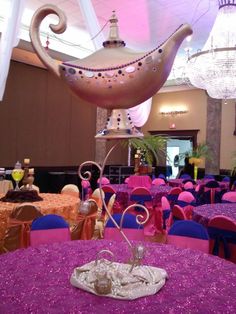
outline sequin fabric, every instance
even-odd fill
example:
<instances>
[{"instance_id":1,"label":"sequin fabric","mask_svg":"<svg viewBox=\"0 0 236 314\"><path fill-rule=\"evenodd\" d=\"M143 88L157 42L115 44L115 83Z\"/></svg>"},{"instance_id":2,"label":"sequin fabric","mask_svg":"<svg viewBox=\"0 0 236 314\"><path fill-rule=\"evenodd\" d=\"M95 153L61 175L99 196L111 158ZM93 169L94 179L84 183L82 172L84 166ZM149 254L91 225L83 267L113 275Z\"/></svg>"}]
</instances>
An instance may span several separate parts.
<instances>
[{"instance_id":1,"label":"sequin fabric","mask_svg":"<svg viewBox=\"0 0 236 314\"><path fill-rule=\"evenodd\" d=\"M60 215L68 221L71 222L76 222L78 213L78 208L80 200L71 195L59 194L41 193L39 194L44 200L35 202L33 204L38 207L43 214L56 214ZM8 219L14 207L19 204L7 202L0 202L0 241L4 236L7 225ZM0 194L0 198L4 196Z\"/></svg>"},{"instance_id":2,"label":"sequin fabric","mask_svg":"<svg viewBox=\"0 0 236 314\"><path fill-rule=\"evenodd\" d=\"M91 241L72 241L64 243L25 249L1 255L0 260L1 269L0 276L0 314L25 313L65 313L69 314L76 313L133 313L166 313L170 314L181 313L225 313L236 313L236 265L214 256L187 249L179 249L169 245L154 243L145 243L146 253L144 264L165 269L168 274L168 279L165 285L157 294L131 301L126 301L97 296L76 288L70 284L70 277L75 267L83 265L96 258L96 253L100 250L105 248L110 250L114 253L116 262L126 262L130 257L130 250L125 242L117 243L103 240Z\"/></svg>"},{"instance_id":3,"label":"sequin fabric","mask_svg":"<svg viewBox=\"0 0 236 314\"><path fill-rule=\"evenodd\" d=\"M114 184L110 185L116 190L116 196L117 194L116 201L122 206L120 207L125 208L130 204L129 201L130 195L133 188L129 188L127 184ZM166 196L169 192L171 189L172 188L166 185L164 186L158 186L152 185L149 190L150 190L153 200L153 206L157 206L160 205L161 200L162 196Z\"/></svg>"},{"instance_id":4,"label":"sequin fabric","mask_svg":"<svg viewBox=\"0 0 236 314\"><path fill-rule=\"evenodd\" d=\"M196 207L193 211L193 214L192 219L197 222L200 223L206 227L208 226L209 220L217 215L223 215L235 221L236 221L236 203L217 203L213 204L207 204Z\"/></svg>"}]
</instances>

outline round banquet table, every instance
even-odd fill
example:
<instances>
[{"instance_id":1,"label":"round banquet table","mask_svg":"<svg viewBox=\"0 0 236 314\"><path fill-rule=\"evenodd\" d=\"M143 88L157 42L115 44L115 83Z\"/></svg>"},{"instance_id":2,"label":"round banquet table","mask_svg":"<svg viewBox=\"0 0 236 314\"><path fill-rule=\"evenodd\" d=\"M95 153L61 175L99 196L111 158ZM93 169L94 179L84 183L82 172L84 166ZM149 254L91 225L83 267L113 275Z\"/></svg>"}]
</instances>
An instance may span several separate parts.
<instances>
[{"instance_id":1,"label":"round banquet table","mask_svg":"<svg viewBox=\"0 0 236 314\"><path fill-rule=\"evenodd\" d=\"M116 199L123 209L127 207L129 204L130 195L133 188L130 187L126 184L112 184L109 186L112 186L116 192ZM171 189L171 187L167 185L160 186L152 185L151 186L149 189L151 193L152 197L153 205L159 205L161 201L161 197L167 195Z\"/></svg>"},{"instance_id":2,"label":"round banquet table","mask_svg":"<svg viewBox=\"0 0 236 314\"><path fill-rule=\"evenodd\" d=\"M42 201L38 201L31 203L38 207L42 214L57 214L63 217L70 222L75 222L77 218L78 213L79 199L73 196L62 194L41 193L38 195L44 199ZM0 201L0 239L4 238L5 231L7 227L7 222L10 215L13 209L18 205L23 203L16 203L4 202ZM4 196L0 194L0 198Z\"/></svg>"},{"instance_id":3,"label":"round banquet table","mask_svg":"<svg viewBox=\"0 0 236 314\"><path fill-rule=\"evenodd\" d=\"M193 210L193 214L192 219L197 222L200 223L206 227L207 227L210 219L218 215L223 215L229 218L230 218L236 222L236 203L216 203L214 204L207 204L195 207Z\"/></svg>"},{"instance_id":4,"label":"round banquet table","mask_svg":"<svg viewBox=\"0 0 236 314\"><path fill-rule=\"evenodd\" d=\"M19 250L1 255L0 260L1 267L0 278L0 314L23 313L133 313L206 313L235 313L236 307L236 265L223 259L197 251L176 248L170 245L159 244L149 242L145 243L147 250L144 264L164 268L168 274L168 279L160 291L154 295L130 301L118 300L106 297L97 296L71 286L69 280L74 268L95 259L96 254L100 249L108 248L114 253L116 261L123 262L127 261L131 255L126 242L113 243L109 241L101 240L91 241L73 241L53 244Z\"/></svg>"}]
</instances>

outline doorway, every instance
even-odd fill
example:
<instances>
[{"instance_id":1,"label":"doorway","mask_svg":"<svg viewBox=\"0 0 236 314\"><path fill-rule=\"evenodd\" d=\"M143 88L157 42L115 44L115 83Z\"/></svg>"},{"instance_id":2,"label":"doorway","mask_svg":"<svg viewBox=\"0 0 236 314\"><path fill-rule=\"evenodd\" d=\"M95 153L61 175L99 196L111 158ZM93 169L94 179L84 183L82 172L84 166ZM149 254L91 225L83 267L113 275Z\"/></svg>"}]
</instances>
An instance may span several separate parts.
<instances>
[{"instance_id":1,"label":"doorway","mask_svg":"<svg viewBox=\"0 0 236 314\"><path fill-rule=\"evenodd\" d=\"M167 150L166 165L172 167L172 174L169 178L176 178L184 165L184 154L187 152L191 152L193 148L193 144L191 140L189 139L175 139L171 138L167 140Z\"/></svg>"}]
</instances>

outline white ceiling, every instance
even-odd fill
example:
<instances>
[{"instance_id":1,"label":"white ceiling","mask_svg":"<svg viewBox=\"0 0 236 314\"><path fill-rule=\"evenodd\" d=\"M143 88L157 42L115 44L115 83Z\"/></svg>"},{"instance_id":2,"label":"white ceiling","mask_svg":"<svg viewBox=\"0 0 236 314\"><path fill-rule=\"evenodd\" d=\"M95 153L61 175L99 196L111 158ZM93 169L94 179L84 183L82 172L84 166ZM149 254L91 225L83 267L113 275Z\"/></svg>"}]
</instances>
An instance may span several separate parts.
<instances>
[{"instance_id":1,"label":"white ceiling","mask_svg":"<svg viewBox=\"0 0 236 314\"><path fill-rule=\"evenodd\" d=\"M176 59L186 57L185 49L191 46L191 54L202 48L209 34L218 11L218 0L118 0L91 0L101 28L102 28L110 17L115 9L119 22L120 37L126 42L126 46L139 51L147 51L157 46L162 42L176 29L183 23L188 23L192 25L193 33L190 43L186 39L180 48ZM28 28L33 12L42 5L49 3L56 5L64 11L67 17L68 23L68 28L64 34L59 36L72 45L62 44L60 40L54 40L51 36L49 46L51 49L60 51L81 58L92 53L93 49L92 42L86 28L80 8L78 4L78 0L25 0L25 10L23 16L24 29L28 34ZM107 25L103 32L106 38L108 34L109 28ZM10 0L0 0L1 2ZM74 45L79 45L79 48Z\"/></svg>"},{"instance_id":2,"label":"white ceiling","mask_svg":"<svg viewBox=\"0 0 236 314\"><path fill-rule=\"evenodd\" d=\"M141 50L153 48L163 41L182 23L189 23L193 26L192 46L196 49L200 49L205 42L212 26L218 10L218 0L156 0L91 0L101 27L104 25L111 15L113 10L115 10L119 20L120 35L126 42L128 46ZM39 7L48 3L55 4L65 12L68 20L68 26L85 29L86 27L78 4L78 0L25 0L26 8L34 11ZM83 45L78 36L76 39L77 43ZM104 31L105 35L109 31L107 26Z\"/></svg>"}]
</instances>

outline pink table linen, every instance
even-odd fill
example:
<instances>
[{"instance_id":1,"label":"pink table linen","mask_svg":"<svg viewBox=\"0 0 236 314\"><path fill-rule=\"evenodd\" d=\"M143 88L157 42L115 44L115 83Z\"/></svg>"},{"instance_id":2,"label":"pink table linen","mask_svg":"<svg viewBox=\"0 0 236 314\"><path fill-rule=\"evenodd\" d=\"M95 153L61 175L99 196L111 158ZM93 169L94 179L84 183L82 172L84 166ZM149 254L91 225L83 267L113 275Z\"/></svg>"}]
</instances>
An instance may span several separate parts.
<instances>
[{"instance_id":1,"label":"pink table linen","mask_svg":"<svg viewBox=\"0 0 236 314\"><path fill-rule=\"evenodd\" d=\"M208 226L208 223L210 219L218 215L223 215L229 218L230 218L236 222L236 203L217 203L213 204L207 204L195 207L193 210L193 214L192 219L197 222L200 223L206 227Z\"/></svg>"},{"instance_id":2,"label":"pink table linen","mask_svg":"<svg viewBox=\"0 0 236 314\"><path fill-rule=\"evenodd\" d=\"M116 199L117 201L120 205L123 211L129 204L129 202L130 194L133 189L134 188L130 188L127 184L112 184L111 186L113 187L116 192L117 195ZM157 206L160 205L161 200L162 196L166 196L169 192L171 189L172 188L166 185L164 186L159 186L151 185L151 187L149 189L151 193L153 206Z\"/></svg>"},{"instance_id":3,"label":"pink table linen","mask_svg":"<svg viewBox=\"0 0 236 314\"><path fill-rule=\"evenodd\" d=\"M168 279L165 285L157 294L131 301L125 301L94 295L72 286L69 281L74 268L95 259L96 254L99 250L107 248L113 251L116 261L125 262L130 258L130 250L125 242L113 242L102 240L98 241L73 241L30 248L1 255L0 260L1 267L0 278L0 314L37 313L64 313L69 314L76 313L87 314L96 313L100 314L109 313L146 313L150 314L159 313L179 314L194 313L220 314L225 313L235 313L236 305L236 265L214 256L187 249L181 249L168 245L163 245L155 243L144 243L147 250L143 264L164 268L168 274Z\"/></svg>"},{"instance_id":4,"label":"pink table linen","mask_svg":"<svg viewBox=\"0 0 236 314\"><path fill-rule=\"evenodd\" d=\"M150 188L152 184L152 181L150 177L148 176L143 175L145 176L132 175L134 176L130 176L129 179L128 183L128 187L132 188L137 187L143 187Z\"/></svg>"}]
</instances>

